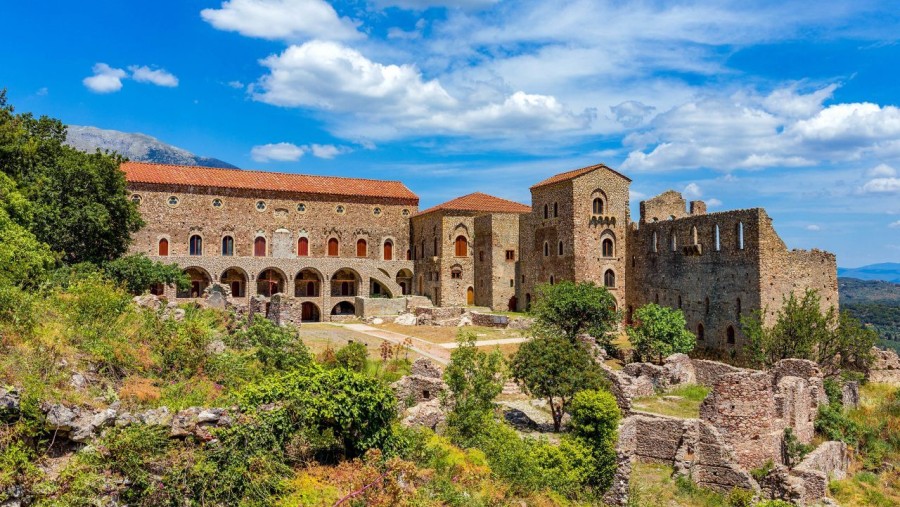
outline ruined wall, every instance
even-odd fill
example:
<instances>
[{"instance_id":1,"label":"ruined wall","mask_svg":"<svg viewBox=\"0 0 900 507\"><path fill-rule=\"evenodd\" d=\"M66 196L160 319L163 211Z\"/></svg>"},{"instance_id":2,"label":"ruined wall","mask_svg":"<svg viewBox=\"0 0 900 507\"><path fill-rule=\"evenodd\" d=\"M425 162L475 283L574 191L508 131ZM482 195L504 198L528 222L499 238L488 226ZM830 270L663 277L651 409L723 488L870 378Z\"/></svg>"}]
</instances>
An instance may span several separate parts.
<instances>
[{"instance_id":1,"label":"ruined wall","mask_svg":"<svg viewBox=\"0 0 900 507\"><path fill-rule=\"evenodd\" d=\"M497 311L516 310L516 273L515 264L519 257L519 214L494 213L489 215L483 215L475 218L475 253L474 257L475 271L475 304L492 308ZM512 252L512 258L508 259L507 252Z\"/></svg>"}]
</instances>

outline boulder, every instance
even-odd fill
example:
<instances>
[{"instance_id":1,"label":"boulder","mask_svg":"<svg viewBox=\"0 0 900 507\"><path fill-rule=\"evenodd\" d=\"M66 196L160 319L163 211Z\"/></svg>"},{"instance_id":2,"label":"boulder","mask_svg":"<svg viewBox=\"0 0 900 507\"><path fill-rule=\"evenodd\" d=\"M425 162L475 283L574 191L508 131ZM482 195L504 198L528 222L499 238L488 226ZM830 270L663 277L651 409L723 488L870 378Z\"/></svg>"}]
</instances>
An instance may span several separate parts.
<instances>
[{"instance_id":1,"label":"boulder","mask_svg":"<svg viewBox=\"0 0 900 507\"><path fill-rule=\"evenodd\" d=\"M665 359L663 367L668 375L670 385L691 384L697 384L696 372L694 368L692 360L686 354L678 353L670 356Z\"/></svg>"},{"instance_id":2,"label":"boulder","mask_svg":"<svg viewBox=\"0 0 900 507\"><path fill-rule=\"evenodd\" d=\"M858 381L848 381L843 384L842 389L842 405L847 408L855 408L859 406L860 398Z\"/></svg>"},{"instance_id":3,"label":"boulder","mask_svg":"<svg viewBox=\"0 0 900 507\"><path fill-rule=\"evenodd\" d=\"M172 417L170 435L174 437L185 437L193 434L197 428L199 414L202 410L197 407L191 407L178 412Z\"/></svg>"},{"instance_id":4,"label":"boulder","mask_svg":"<svg viewBox=\"0 0 900 507\"><path fill-rule=\"evenodd\" d=\"M381 318L380 318L377 317L372 319L371 324L376 325L380 325L384 324L384 320Z\"/></svg>"},{"instance_id":5,"label":"boulder","mask_svg":"<svg viewBox=\"0 0 900 507\"><path fill-rule=\"evenodd\" d=\"M414 314L406 313L407 314L402 314L395 318L394 323L396 324L408 326L413 326L417 325L417 318Z\"/></svg>"},{"instance_id":6,"label":"boulder","mask_svg":"<svg viewBox=\"0 0 900 507\"><path fill-rule=\"evenodd\" d=\"M156 409L147 410L139 416L140 419L144 424L152 426L168 426L172 424L173 417L168 408L164 406Z\"/></svg>"},{"instance_id":7,"label":"boulder","mask_svg":"<svg viewBox=\"0 0 900 507\"><path fill-rule=\"evenodd\" d=\"M76 408L72 409L61 404L44 404L41 408L45 415L45 424L48 430L67 432L73 430L76 425L76 421L80 415L80 409Z\"/></svg>"},{"instance_id":8,"label":"boulder","mask_svg":"<svg viewBox=\"0 0 900 507\"><path fill-rule=\"evenodd\" d=\"M158 310L162 305L161 301L157 296L150 294L144 294L146 295L137 296L132 299L138 307L154 310Z\"/></svg>"},{"instance_id":9,"label":"boulder","mask_svg":"<svg viewBox=\"0 0 900 507\"><path fill-rule=\"evenodd\" d=\"M411 375L441 379L443 374L442 369L432 361L426 358L420 357L414 361L411 367Z\"/></svg>"},{"instance_id":10,"label":"boulder","mask_svg":"<svg viewBox=\"0 0 900 507\"><path fill-rule=\"evenodd\" d=\"M417 404L411 408L407 409L401 422L405 427L420 426L428 427L433 430L446 421L446 414L439 399L433 399L429 401Z\"/></svg>"},{"instance_id":11,"label":"boulder","mask_svg":"<svg viewBox=\"0 0 900 507\"><path fill-rule=\"evenodd\" d=\"M6 390L0 387L0 421L9 421L17 418L20 412L20 394L15 390Z\"/></svg>"}]
</instances>

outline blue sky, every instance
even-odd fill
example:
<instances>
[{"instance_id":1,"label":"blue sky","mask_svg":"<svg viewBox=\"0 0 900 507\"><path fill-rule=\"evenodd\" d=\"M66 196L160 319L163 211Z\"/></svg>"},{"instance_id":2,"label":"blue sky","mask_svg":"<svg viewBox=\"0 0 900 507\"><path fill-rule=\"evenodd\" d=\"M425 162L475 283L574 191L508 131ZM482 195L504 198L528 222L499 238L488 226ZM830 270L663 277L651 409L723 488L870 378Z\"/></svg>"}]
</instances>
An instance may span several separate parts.
<instances>
[{"instance_id":1,"label":"blue sky","mask_svg":"<svg viewBox=\"0 0 900 507\"><path fill-rule=\"evenodd\" d=\"M790 248L822 248L835 252L842 267L900 260L900 10L896 2L843 1L675 2L378 0L328 3L324 0L143 1L80 1L3 2L0 11L6 21L0 36L0 83L19 110L55 116L67 123L145 133L198 154L216 157L246 168L402 180L422 197L422 208L465 193L482 191L528 203L529 185L558 172L602 161L632 177L632 204L670 188L709 202L711 211L763 206Z\"/></svg>"}]
</instances>

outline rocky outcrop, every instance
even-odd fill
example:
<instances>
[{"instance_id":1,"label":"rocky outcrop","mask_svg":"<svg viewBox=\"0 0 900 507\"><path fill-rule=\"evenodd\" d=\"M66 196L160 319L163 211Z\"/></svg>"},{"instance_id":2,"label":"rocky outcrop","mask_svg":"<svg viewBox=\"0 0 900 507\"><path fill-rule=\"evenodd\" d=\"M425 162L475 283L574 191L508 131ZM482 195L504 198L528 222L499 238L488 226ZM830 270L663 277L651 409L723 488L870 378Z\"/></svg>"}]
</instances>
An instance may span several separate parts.
<instances>
[{"instance_id":1,"label":"rocky outcrop","mask_svg":"<svg viewBox=\"0 0 900 507\"><path fill-rule=\"evenodd\" d=\"M870 382L890 383L895 385L900 384L900 358L896 352L890 349L884 350L873 347L872 351L874 359L866 376Z\"/></svg>"},{"instance_id":2,"label":"rocky outcrop","mask_svg":"<svg viewBox=\"0 0 900 507\"><path fill-rule=\"evenodd\" d=\"M20 410L20 398L19 393L15 390L7 390L0 387L0 422L6 422L14 420L18 417Z\"/></svg>"},{"instance_id":3,"label":"rocky outcrop","mask_svg":"<svg viewBox=\"0 0 900 507\"><path fill-rule=\"evenodd\" d=\"M413 362L410 375L405 376L391 385L399 402L399 406L401 413L401 421L404 425L411 426L421 425L433 428L444 421L446 416L441 400L441 396L448 388L442 378L443 372L439 366L426 358L418 358Z\"/></svg>"}]
</instances>

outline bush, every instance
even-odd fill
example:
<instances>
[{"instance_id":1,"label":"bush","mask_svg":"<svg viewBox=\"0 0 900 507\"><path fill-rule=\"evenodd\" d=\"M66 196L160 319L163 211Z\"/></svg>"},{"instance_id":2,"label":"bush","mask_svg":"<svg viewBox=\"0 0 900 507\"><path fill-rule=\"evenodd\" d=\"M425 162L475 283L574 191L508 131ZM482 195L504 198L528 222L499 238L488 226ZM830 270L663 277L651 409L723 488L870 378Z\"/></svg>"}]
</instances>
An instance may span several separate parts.
<instances>
[{"instance_id":1,"label":"bush","mask_svg":"<svg viewBox=\"0 0 900 507\"><path fill-rule=\"evenodd\" d=\"M176 263L166 264L149 259L143 254L132 254L104 264L103 270L111 279L124 286L126 290L135 295L143 294L149 290L153 284L175 285L179 290L187 290L190 286L190 279Z\"/></svg>"},{"instance_id":2,"label":"bush","mask_svg":"<svg viewBox=\"0 0 900 507\"><path fill-rule=\"evenodd\" d=\"M491 418L493 409L493 399L502 392L502 388L505 381L505 362L499 350L486 353L477 349L473 332L461 332L457 338L458 346L451 354L451 360L444 372L444 379L452 396L452 409L447 418L449 430L457 441L465 442L474 437Z\"/></svg>"},{"instance_id":3,"label":"bush","mask_svg":"<svg viewBox=\"0 0 900 507\"><path fill-rule=\"evenodd\" d=\"M542 336L552 335L563 336L574 344L579 334L586 333L594 337L598 344L606 346L610 341L608 333L615 329L618 318L614 296L604 287L597 286L592 282L579 282L564 281L552 285L546 284L538 286L536 298L530 310L536 321L534 327L535 331Z\"/></svg>"},{"instance_id":4,"label":"bush","mask_svg":"<svg viewBox=\"0 0 900 507\"><path fill-rule=\"evenodd\" d=\"M585 482L594 486L600 491L605 491L611 484L617 465L617 457L615 449L617 441L617 429L621 414L613 395L606 391L586 390L578 393L573 397L570 408L572 431L574 438L583 444L591 453L592 466L589 474Z\"/></svg>"},{"instance_id":5,"label":"bush","mask_svg":"<svg viewBox=\"0 0 900 507\"><path fill-rule=\"evenodd\" d=\"M675 353L687 353L693 350L696 344L696 336L686 329L686 321L681 310L666 307L651 303L637 309L634 313L634 325L626 329L630 342L634 347L635 351L641 358L654 359L661 363L664 358Z\"/></svg>"},{"instance_id":6,"label":"bush","mask_svg":"<svg viewBox=\"0 0 900 507\"><path fill-rule=\"evenodd\" d=\"M254 320L252 324L234 334L232 338L232 343L239 347L255 347L255 356L267 371L285 371L309 365L314 361L308 349L299 338L295 330L291 327L281 327L267 319L259 318Z\"/></svg>"},{"instance_id":7,"label":"bush","mask_svg":"<svg viewBox=\"0 0 900 507\"><path fill-rule=\"evenodd\" d=\"M361 373L365 371L367 363L368 352L366 347L363 343L357 342L350 342L335 353L335 358L337 365L347 369Z\"/></svg>"}]
</instances>

